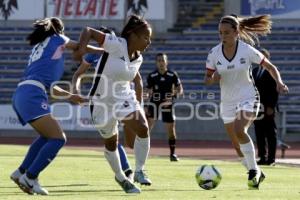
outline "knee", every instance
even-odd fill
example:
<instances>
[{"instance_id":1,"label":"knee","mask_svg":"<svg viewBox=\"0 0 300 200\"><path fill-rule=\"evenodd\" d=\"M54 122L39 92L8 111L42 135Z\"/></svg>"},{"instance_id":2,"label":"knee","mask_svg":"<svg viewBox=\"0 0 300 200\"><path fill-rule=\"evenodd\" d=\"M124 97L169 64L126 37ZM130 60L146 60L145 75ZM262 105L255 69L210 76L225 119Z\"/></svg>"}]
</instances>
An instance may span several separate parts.
<instances>
[{"instance_id":1,"label":"knee","mask_svg":"<svg viewBox=\"0 0 300 200\"><path fill-rule=\"evenodd\" d=\"M244 127L238 126L236 127L235 128L235 132L238 139L239 140L244 137L245 133L246 135Z\"/></svg>"},{"instance_id":2,"label":"knee","mask_svg":"<svg viewBox=\"0 0 300 200\"><path fill-rule=\"evenodd\" d=\"M135 139L136 135L134 131L130 129L124 127L124 131L125 141L126 146L132 149L133 149Z\"/></svg>"},{"instance_id":3,"label":"knee","mask_svg":"<svg viewBox=\"0 0 300 200\"><path fill-rule=\"evenodd\" d=\"M134 148L134 140L130 140L132 141L126 141L126 146L127 146L132 149Z\"/></svg>"},{"instance_id":4,"label":"knee","mask_svg":"<svg viewBox=\"0 0 300 200\"><path fill-rule=\"evenodd\" d=\"M174 140L176 139L176 133L173 131L169 131L169 139Z\"/></svg>"},{"instance_id":5,"label":"knee","mask_svg":"<svg viewBox=\"0 0 300 200\"><path fill-rule=\"evenodd\" d=\"M176 140L176 136L173 132L173 134L169 134L169 140Z\"/></svg>"},{"instance_id":6,"label":"knee","mask_svg":"<svg viewBox=\"0 0 300 200\"><path fill-rule=\"evenodd\" d=\"M149 136L149 129L147 125L148 124L141 124L140 128L138 129L140 129L139 132L140 133L139 136L144 138Z\"/></svg>"},{"instance_id":7,"label":"knee","mask_svg":"<svg viewBox=\"0 0 300 200\"><path fill-rule=\"evenodd\" d=\"M49 138L47 139L53 139L59 141L59 143L62 145L60 146L64 146L66 144L67 140L67 138L64 132L62 132L59 137Z\"/></svg>"},{"instance_id":8,"label":"knee","mask_svg":"<svg viewBox=\"0 0 300 200\"><path fill-rule=\"evenodd\" d=\"M133 135L133 134L131 131L129 134L128 132L125 136L125 142L126 146L132 149L133 149L134 145L135 137L137 136Z\"/></svg>"},{"instance_id":9,"label":"knee","mask_svg":"<svg viewBox=\"0 0 300 200\"><path fill-rule=\"evenodd\" d=\"M232 144L234 148L234 149L239 150L240 148L240 146L238 142L232 142Z\"/></svg>"},{"instance_id":10,"label":"knee","mask_svg":"<svg viewBox=\"0 0 300 200\"><path fill-rule=\"evenodd\" d=\"M117 148L117 142L116 138L112 137L114 138L105 139L104 141L105 145L105 148L110 151L115 151Z\"/></svg>"}]
</instances>

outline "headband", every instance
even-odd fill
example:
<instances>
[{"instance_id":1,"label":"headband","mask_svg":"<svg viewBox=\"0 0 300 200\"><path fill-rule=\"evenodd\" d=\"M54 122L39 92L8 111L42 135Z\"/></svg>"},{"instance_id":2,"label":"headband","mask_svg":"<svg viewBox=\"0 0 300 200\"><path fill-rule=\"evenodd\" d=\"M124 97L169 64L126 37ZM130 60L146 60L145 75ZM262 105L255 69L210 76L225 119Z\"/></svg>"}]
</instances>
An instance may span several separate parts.
<instances>
[{"instance_id":1,"label":"headband","mask_svg":"<svg viewBox=\"0 0 300 200\"><path fill-rule=\"evenodd\" d=\"M221 19L220 23L228 23L235 27L237 27L239 25L239 21L237 20L238 19L232 16L228 16L226 17Z\"/></svg>"}]
</instances>

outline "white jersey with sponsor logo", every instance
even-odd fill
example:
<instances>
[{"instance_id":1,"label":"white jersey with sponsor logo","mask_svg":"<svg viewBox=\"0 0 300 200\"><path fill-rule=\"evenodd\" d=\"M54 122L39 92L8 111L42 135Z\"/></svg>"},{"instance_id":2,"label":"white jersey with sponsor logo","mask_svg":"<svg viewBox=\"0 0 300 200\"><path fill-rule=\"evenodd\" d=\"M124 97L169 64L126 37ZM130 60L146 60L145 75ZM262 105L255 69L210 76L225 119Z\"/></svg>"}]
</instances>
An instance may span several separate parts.
<instances>
[{"instance_id":1,"label":"white jersey with sponsor logo","mask_svg":"<svg viewBox=\"0 0 300 200\"><path fill-rule=\"evenodd\" d=\"M128 55L127 47L127 43L125 39L118 37L113 34L106 34L104 42L103 47L105 51L102 56L97 65L95 74L97 74L94 79L92 88L90 92L90 96L94 99L100 99L112 105L120 100L130 98L132 97L135 98L135 91L130 87L130 83L135 77L142 63L143 59L141 55L136 59L131 62Z\"/></svg>"},{"instance_id":2,"label":"white jersey with sponsor logo","mask_svg":"<svg viewBox=\"0 0 300 200\"><path fill-rule=\"evenodd\" d=\"M206 69L216 71L221 75L220 85L221 91L221 102L226 103L230 103L239 102L248 99L258 97L258 93L253 80L252 76L251 67L252 63L261 64L264 59L264 55L250 45L240 40L239 39L234 57L230 60L226 58L223 52L223 47L222 43L214 47L209 53L206 63Z\"/></svg>"}]
</instances>

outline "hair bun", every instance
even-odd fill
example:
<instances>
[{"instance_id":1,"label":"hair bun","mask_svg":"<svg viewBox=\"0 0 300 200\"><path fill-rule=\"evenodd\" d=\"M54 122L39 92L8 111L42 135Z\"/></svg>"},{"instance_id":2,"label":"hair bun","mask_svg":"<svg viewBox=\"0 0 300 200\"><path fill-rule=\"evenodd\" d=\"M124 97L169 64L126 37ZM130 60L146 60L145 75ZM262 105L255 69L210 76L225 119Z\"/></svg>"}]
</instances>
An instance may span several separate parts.
<instances>
[{"instance_id":1,"label":"hair bun","mask_svg":"<svg viewBox=\"0 0 300 200\"><path fill-rule=\"evenodd\" d=\"M231 16L235 18L237 18L239 17L235 14L231 14L228 16Z\"/></svg>"}]
</instances>

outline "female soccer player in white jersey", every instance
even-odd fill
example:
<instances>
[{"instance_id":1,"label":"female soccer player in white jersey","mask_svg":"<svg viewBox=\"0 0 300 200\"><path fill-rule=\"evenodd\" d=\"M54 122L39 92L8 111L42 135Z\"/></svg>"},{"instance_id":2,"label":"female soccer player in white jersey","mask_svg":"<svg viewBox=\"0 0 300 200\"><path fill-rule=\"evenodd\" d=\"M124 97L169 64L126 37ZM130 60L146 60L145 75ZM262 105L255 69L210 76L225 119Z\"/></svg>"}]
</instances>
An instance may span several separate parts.
<instances>
[{"instance_id":1,"label":"female soccer player in white jersey","mask_svg":"<svg viewBox=\"0 0 300 200\"><path fill-rule=\"evenodd\" d=\"M104 52L97 67L93 85L90 93L91 99L91 114L95 125L104 139L105 145L105 156L115 174L115 179L120 185L126 193L140 193L140 189L135 185L126 177L121 168L119 154L117 150L118 132L118 120L122 121L126 127L130 128L132 133L136 134L134 145L134 150L136 162L136 166L134 177L134 181L144 185L151 185L151 181L144 172L144 167L150 147L149 131L147 122L143 110L137 100L135 92L130 86L130 82L137 77L140 77L139 70L143 60L141 53L150 45L152 30L149 24L143 19L137 16L133 15L129 19L122 32L120 38L112 34L104 34L103 32L87 27L82 32L80 38L80 46L77 52L77 59L80 60L90 39L97 41L100 46L104 48Z\"/></svg>"},{"instance_id":2,"label":"female soccer player in white jersey","mask_svg":"<svg viewBox=\"0 0 300 200\"><path fill-rule=\"evenodd\" d=\"M72 80L73 93L78 94L80 88L79 81L81 77L89 68L91 65L94 69L97 66L98 62L101 57L101 54L97 53L98 54L86 54L77 69L73 75ZM119 143L117 147L119 153L121 164L122 169L127 177L133 180L133 175L134 175L129 162L124 146L120 143ZM140 103L138 96L142 96L141 92L142 88L141 81L134 79L134 84L136 85L135 89L137 97L137 99ZM116 34L113 31L103 26L98 29L104 33ZM126 143L129 147L133 149L133 145L134 139L130 139L131 143ZM130 133L132 132L128 132L124 135L126 135L134 137L136 136ZM124 127L124 131L127 131L126 127ZM127 136L124 140L129 139Z\"/></svg>"},{"instance_id":3,"label":"female soccer player in white jersey","mask_svg":"<svg viewBox=\"0 0 300 200\"><path fill-rule=\"evenodd\" d=\"M22 125L30 124L37 132L40 136L32 143L24 160L17 170L12 173L10 177L15 183L19 185L22 190L30 194L35 194L47 195L48 191L39 185L38 178L39 174L54 160L57 154L66 142L66 138L64 133L59 124L51 114L50 107L48 101L47 90L49 90L54 82L59 80L63 74L64 70L64 50L65 48L74 50L78 48L78 44L64 35L64 26L62 21L58 18L53 17L35 21L34 26L34 30L27 38L30 44L34 46L23 76L13 96L13 107ZM62 96L74 103L81 103L85 100L78 95L71 94L57 87L53 87L54 94L58 96Z\"/></svg>"},{"instance_id":4,"label":"female soccer player in white jersey","mask_svg":"<svg viewBox=\"0 0 300 200\"><path fill-rule=\"evenodd\" d=\"M219 23L219 32L221 43L214 47L209 53L206 63L206 68L205 83L208 85L219 81L221 90L221 102L220 106L221 114L226 129L239 156L243 157L245 165L249 171L248 184L248 189L258 189L260 183L265 177L256 164L255 155L255 151L253 143L247 132L249 127L257 115L259 107L259 95L252 78L251 69L251 64L256 63L267 69L277 83L277 90L281 93L288 93L288 87L284 84L276 67L257 50L251 46L258 40L257 35L265 35L270 32L271 26L270 16L266 15L246 18L241 18L234 15L222 17Z\"/></svg>"}]
</instances>

